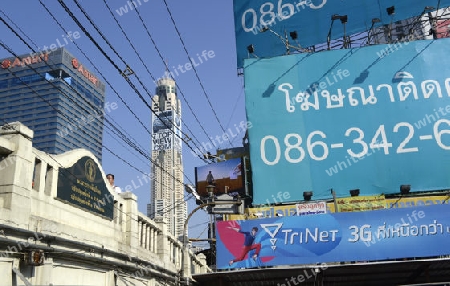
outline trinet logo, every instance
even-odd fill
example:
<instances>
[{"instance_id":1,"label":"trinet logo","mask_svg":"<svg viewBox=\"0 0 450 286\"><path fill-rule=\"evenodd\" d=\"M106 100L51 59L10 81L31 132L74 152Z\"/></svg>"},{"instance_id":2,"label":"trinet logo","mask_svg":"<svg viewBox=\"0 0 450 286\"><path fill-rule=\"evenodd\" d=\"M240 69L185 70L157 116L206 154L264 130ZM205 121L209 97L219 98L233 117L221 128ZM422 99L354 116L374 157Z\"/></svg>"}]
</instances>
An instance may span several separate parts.
<instances>
[{"instance_id":1,"label":"trinet logo","mask_svg":"<svg viewBox=\"0 0 450 286\"><path fill-rule=\"evenodd\" d=\"M278 235L279 239L281 235L281 240L283 245L305 244L314 243L314 244L321 243L325 243L336 242L340 241L339 233L339 229L323 230L319 229L319 227L307 228L309 227L297 228L286 228L282 229L283 223L274 223L270 224L260 224L264 231L270 235L271 248L275 251L278 238L274 238Z\"/></svg>"},{"instance_id":2,"label":"trinet logo","mask_svg":"<svg viewBox=\"0 0 450 286\"><path fill-rule=\"evenodd\" d=\"M277 239L275 237L281 228L283 224L281 223L275 223L273 224L260 224L261 227L268 233L271 238L270 241L272 250L275 252Z\"/></svg>"}]
</instances>

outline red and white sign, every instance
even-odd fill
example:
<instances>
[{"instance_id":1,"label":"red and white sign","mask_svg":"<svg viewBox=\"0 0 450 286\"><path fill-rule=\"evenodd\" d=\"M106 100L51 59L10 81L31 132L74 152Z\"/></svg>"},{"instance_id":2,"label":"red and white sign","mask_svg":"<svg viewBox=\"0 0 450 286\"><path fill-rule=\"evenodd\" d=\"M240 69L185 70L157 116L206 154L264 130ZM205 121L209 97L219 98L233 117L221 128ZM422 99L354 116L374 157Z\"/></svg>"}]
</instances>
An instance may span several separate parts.
<instances>
[{"instance_id":1,"label":"red and white sign","mask_svg":"<svg viewBox=\"0 0 450 286\"><path fill-rule=\"evenodd\" d=\"M95 85L99 84L98 83L98 79L96 77L80 64L76 58L73 58L72 61L72 66L80 72L81 74Z\"/></svg>"},{"instance_id":2,"label":"red and white sign","mask_svg":"<svg viewBox=\"0 0 450 286\"><path fill-rule=\"evenodd\" d=\"M321 201L323 202L306 203L300 204L296 204L297 214L298 216L316 214L323 214L327 213L327 206L326 202Z\"/></svg>"},{"instance_id":3,"label":"red and white sign","mask_svg":"<svg viewBox=\"0 0 450 286\"><path fill-rule=\"evenodd\" d=\"M44 61L48 61L48 53L44 53L46 54L37 54L22 58L17 57L13 60L9 59L4 59L1 63L1 68L5 69L10 68L18 67L19 66L21 67L30 65Z\"/></svg>"}]
</instances>

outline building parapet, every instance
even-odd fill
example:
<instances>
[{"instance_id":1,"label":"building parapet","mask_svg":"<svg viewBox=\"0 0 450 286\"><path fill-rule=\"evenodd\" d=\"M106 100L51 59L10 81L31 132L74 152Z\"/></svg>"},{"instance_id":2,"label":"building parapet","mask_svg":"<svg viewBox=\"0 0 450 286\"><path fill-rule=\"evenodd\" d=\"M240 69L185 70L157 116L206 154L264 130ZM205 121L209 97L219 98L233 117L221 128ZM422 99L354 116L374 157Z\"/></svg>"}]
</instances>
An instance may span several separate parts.
<instances>
[{"instance_id":1,"label":"building parapet","mask_svg":"<svg viewBox=\"0 0 450 286\"><path fill-rule=\"evenodd\" d=\"M31 250L38 249L45 254L44 266L48 264L54 265L61 263L61 267L48 267L43 273L51 272L53 277L66 274L74 264L82 268L85 273L103 271L108 278L142 281L163 280L170 285L177 282L179 273L184 273L188 276L209 272L205 257L189 252L190 269L181 272L182 243L167 231L166 223L162 220L152 220L137 210L137 198L132 192L117 193L107 184L106 175L98 161L92 153L82 148L58 155L51 155L40 151L32 147L33 132L17 121L0 127L0 235L0 277L5 268L10 276L8 265L20 265ZM93 174L93 168L97 167L100 180L92 183L76 178L76 165L82 160L86 169L80 171L88 177ZM43 274L27 277L31 284L45 284L46 279ZM66 186L73 181L69 198L63 195Z\"/></svg>"}]
</instances>

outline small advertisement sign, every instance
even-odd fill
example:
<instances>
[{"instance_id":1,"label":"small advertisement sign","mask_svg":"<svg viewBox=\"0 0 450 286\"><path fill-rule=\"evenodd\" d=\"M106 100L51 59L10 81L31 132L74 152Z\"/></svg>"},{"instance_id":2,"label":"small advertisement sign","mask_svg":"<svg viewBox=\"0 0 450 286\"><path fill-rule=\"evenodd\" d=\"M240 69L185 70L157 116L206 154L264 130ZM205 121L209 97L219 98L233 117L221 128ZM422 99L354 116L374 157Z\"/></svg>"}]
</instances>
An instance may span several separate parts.
<instances>
[{"instance_id":1,"label":"small advertisement sign","mask_svg":"<svg viewBox=\"0 0 450 286\"><path fill-rule=\"evenodd\" d=\"M385 195L380 195L378 196L363 196L349 197L336 199L336 204L338 207L338 212L348 212L367 211L371 210L384 209L386 205Z\"/></svg>"},{"instance_id":2,"label":"small advertisement sign","mask_svg":"<svg viewBox=\"0 0 450 286\"><path fill-rule=\"evenodd\" d=\"M245 192L244 183L244 175L242 171L242 158L236 158L195 168L196 184L196 189L198 194L203 197L208 197L207 186L214 186L214 193L218 195L225 193L231 194L236 193L241 194Z\"/></svg>"},{"instance_id":3,"label":"small advertisement sign","mask_svg":"<svg viewBox=\"0 0 450 286\"><path fill-rule=\"evenodd\" d=\"M323 214L327 213L327 206L326 202L320 202L306 203L300 204L296 204L297 211L297 215L299 216L317 214Z\"/></svg>"}]
</instances>

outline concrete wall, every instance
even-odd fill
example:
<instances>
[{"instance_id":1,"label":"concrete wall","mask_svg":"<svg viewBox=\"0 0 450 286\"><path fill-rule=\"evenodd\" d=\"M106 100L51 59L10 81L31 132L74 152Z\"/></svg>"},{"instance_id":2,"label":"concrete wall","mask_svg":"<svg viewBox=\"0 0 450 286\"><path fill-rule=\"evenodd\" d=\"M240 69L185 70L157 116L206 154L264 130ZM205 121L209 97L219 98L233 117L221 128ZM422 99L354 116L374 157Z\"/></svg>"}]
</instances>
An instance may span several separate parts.
<instances>
[{"instance_id":1,"label":"concrete wall","mask_svg":"<svg viewBox=\"0 0 450 286\"><path fill-rule=\"evenodd\" d=\"M190 252L185 261L186 268L181 272L182 260L182 244L168 232L166 224L164 220L153 221L137 210L137 196L129 192L117 194L108 186L108 199L114 202L114 218L111 220L57 198L58 169L70 167L82 157L88 156L98 164L104 180L106 176L96 158L88 151L80 149L58 155L51 155L38 151L32 147L33 132L20 123L13 123L0 127L0 273L1 285L163 285L178 285L180 272L189 277L193 274L209 272L204 255L196 256ZM35 266L27 263L28 255L32 249L44 252L43 265Z\"/></svg>"}]
</instances>

